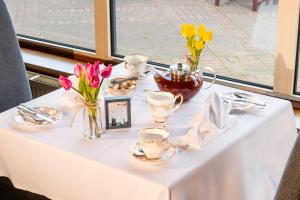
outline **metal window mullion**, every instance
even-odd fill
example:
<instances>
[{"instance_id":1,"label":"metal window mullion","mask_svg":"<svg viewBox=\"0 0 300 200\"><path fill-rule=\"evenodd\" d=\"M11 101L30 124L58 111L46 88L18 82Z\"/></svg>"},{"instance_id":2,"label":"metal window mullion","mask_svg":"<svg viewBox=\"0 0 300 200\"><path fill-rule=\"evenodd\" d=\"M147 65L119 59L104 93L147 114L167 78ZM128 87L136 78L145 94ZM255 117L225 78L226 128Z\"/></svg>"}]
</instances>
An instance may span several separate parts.
<instances>
[{"instance_id":1,"label":"metal window mullion","mask_svg":"<svg viewBox=\"0 0 300 200\"><path fill-rule=\"evenodd\" d=\"M273 88L275 93L278 93L284 95L293 95L294 79L295 70L296 66L296 58L298 35L299 6L300 5L299 0L280 0L279 3L278 26L277 35L277 41L275 61L274 80Z\"/></svg>"}]
</instances>

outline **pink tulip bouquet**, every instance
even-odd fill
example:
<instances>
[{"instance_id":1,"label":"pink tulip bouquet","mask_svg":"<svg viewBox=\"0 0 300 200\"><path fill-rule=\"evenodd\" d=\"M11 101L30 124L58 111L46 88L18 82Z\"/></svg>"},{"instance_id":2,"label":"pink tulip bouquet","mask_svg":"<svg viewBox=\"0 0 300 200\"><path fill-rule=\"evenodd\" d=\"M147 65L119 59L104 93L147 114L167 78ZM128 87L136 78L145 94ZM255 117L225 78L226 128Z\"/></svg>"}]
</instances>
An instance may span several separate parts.
<instances>
[{"instance_id":1,"label":"pink tulip bouquet","mask_svg":"<svg viewBox=\"0 0 300 200\"><path fill-rule=\"evenodd\" d=\"M85 67L80 64L76 64L74 68L74 72L75 76L79 79L78 84L78 89L74 88L72 84L71 80L66 77L62 76L59 77L59 82L62 87L66 90L70 90L71 88L77 92L82 97L79 101L84 105L84 109L88 111L89 125L87 131L86 129L84 135L89 138L92 139L99 137L102 131L102 121L98 122L101 117L99 113L98 97L100 90L102 84L105 78L109 78L111 74L112 70L112 66L111 64L107 66L100 70L100 62L98 61L93 64L89 63L86 64Z\"/></svg>"},{"instance_id":2,"label":"pink tulip bouquet","mask_svg":"<svg viewBox=\"0 0 300 200\"><path fill-rule=\"evenodd\" d=\"M87 63L85 67L84 67L80 64L76 64L74 68L74 73L77 78L79 78L78 87L78 89L74 88L70 79L61 75L59 78L60 85L66 90L70 90L71 88L77 92L83 97L85 101L90 102L96 102L98 97L99 91L104 79L110 77L112 70L112 66L111 64L104 68L105 69L100 70L100 62L98 61L93 64Z\"/></svg>"}]
</instances>

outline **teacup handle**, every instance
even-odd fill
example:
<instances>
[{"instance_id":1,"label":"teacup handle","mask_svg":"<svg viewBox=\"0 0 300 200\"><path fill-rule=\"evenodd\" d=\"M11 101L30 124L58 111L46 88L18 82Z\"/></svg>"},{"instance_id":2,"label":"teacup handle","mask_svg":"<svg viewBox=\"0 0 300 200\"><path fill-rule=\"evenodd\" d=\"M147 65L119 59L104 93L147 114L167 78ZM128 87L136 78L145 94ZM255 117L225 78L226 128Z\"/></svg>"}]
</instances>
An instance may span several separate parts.
<instances>
[{"instance_id":1,"label":"teacup handle","mask_svg":"<svg viewBox=\"0 0 300 200\"><path fill-rule=\"evenodd\" d=\"M211 73L212 75L213 73L213 79L212 82L206 87L202 89L206 90L210 88L215 84L216 80L216 73L214 69L210 67L204 67L204 71L205 70Z\"/></svg>"},{"instance_id":2,"label":"teacup handle","mask_svg":"<svg viewBox=\"0 0 300 200\"><path fill-rule=\"evenodd\" d=\"M172 109L172 113L173 112L179 108L180 108L180 107L183 102L184 98L182 94L180 93L176 95L175 96L175 100L174 101L176 102L178 98L181 98L180 102Z\"/></svg>"}]
</instances>

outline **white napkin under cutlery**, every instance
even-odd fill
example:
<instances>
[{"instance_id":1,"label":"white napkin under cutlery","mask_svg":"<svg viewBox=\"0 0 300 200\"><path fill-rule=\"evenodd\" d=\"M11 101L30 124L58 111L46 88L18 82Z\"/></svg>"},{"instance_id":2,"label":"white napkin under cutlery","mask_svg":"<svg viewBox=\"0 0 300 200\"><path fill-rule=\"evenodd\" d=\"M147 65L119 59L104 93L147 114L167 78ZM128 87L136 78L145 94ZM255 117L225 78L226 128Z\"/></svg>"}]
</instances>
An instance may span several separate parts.
<instances>
[{"instance_id":1,"label":"white napkin under cutlery","mask_svg":"<svg viewBox=\"0 0 300 200\"><path fill-rule=\"evenodd\" d=\"M220 96L216 93L212 93L205 101L200 107L198 111L193 118L188 131L186 135L178 138L177 144L181 147L185 148L200 149L213 138L223 133L235 125L236 121L235 117L229 115L231 108L231 104L224 104Z\"/></svg>"}]
</instances>

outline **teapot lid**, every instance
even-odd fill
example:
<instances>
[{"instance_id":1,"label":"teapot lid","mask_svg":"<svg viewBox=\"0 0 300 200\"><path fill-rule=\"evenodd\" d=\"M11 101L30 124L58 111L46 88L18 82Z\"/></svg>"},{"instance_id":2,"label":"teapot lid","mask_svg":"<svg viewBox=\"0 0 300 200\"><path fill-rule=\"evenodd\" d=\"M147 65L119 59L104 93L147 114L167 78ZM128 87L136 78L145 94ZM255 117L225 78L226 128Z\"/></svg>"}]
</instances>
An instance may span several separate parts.
<instances>
[{"instance_id":1,"label":"teapot lid","mask_svg":"<svg viewBox=\"0 0 300 200\"><path fill-rule=\"evenodd\" d=\"M171 73L174 75L180 76L189 74L190 72L190 66L186 64L179 63L177 64L171 65L170 68Z\"/></svg>"}]
</instances>

